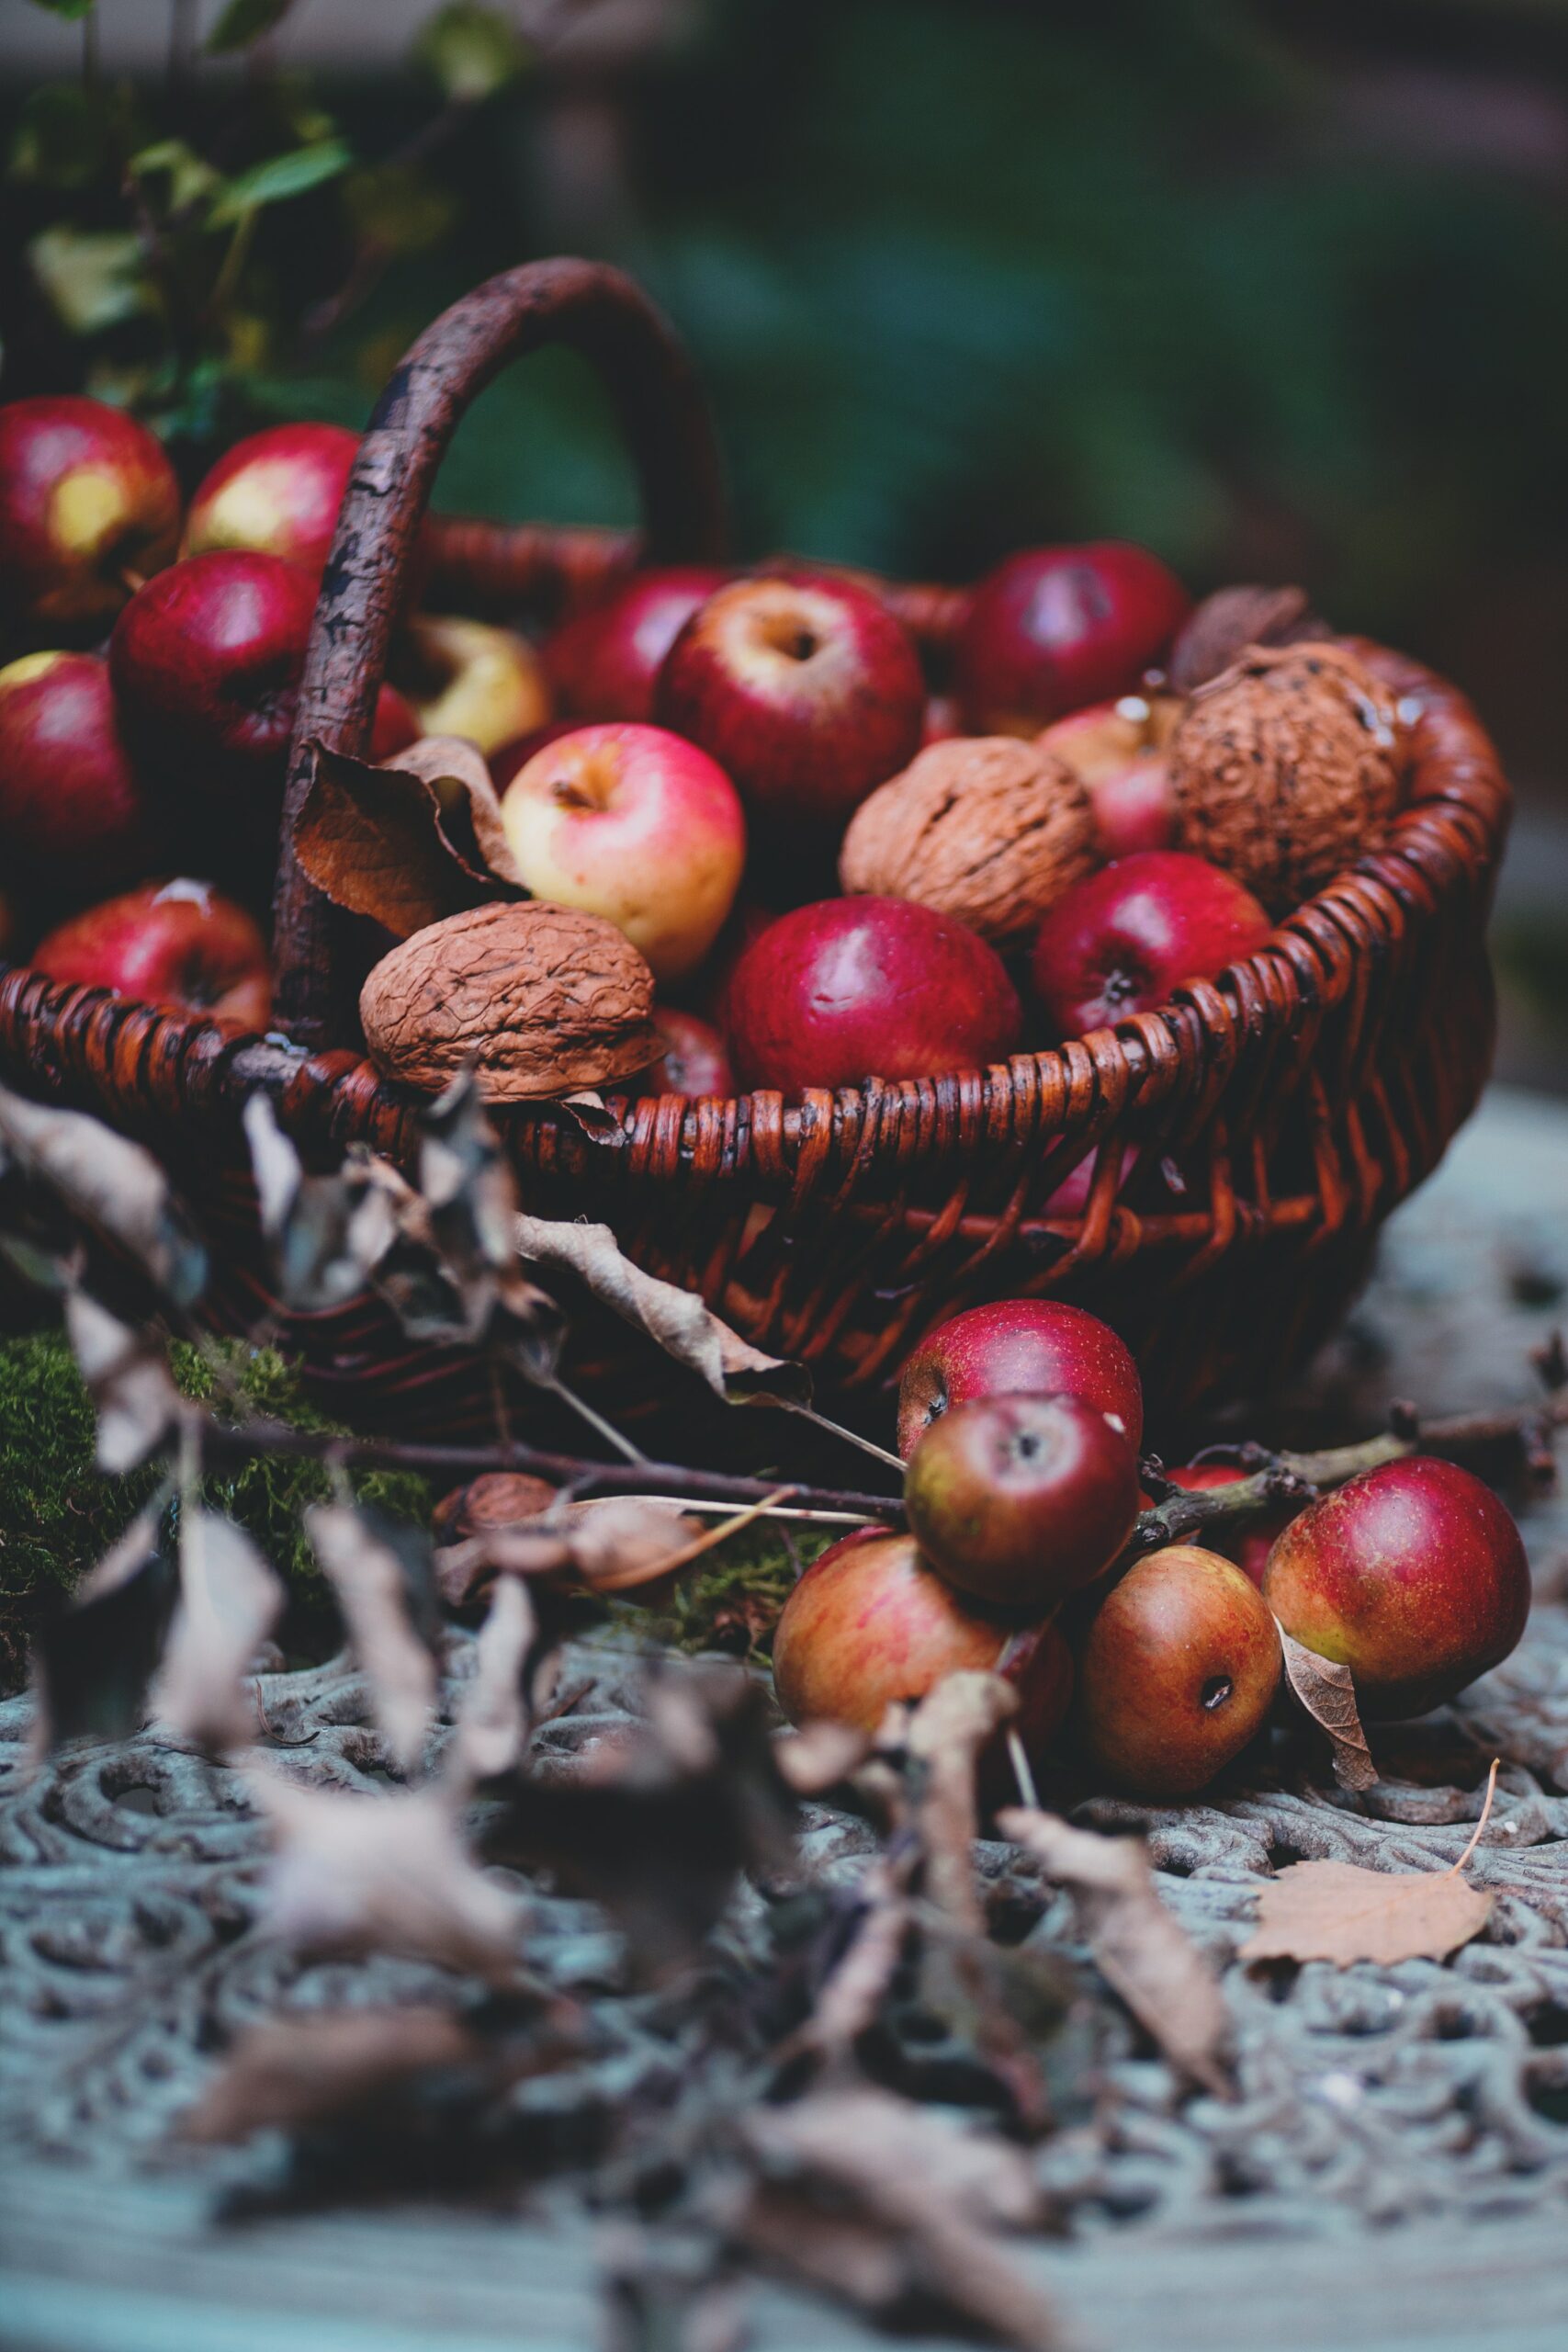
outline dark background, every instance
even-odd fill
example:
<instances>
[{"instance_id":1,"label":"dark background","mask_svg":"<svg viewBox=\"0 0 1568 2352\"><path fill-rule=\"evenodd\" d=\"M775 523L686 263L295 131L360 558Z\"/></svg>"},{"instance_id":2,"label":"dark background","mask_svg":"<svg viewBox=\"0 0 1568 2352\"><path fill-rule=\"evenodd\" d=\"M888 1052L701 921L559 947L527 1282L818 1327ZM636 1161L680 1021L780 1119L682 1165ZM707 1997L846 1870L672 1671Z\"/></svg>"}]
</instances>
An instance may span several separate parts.
<instances>
[{"instance_id":1,"label":"dark background","mask_svg":"<svg viewBox=\"0 0 1568 2352\"><path fill-rule=\"evenodd\" d=\"M1452 671L1478 698L1501 739L1523 803L1498 918L1506 1009L1503 1074L1568 1090L1568 800L1562 749L1567 674L1568 9L1554 0L556 0L507 12L527 42L527 67L481 107L440 107L405 46L426 6L303 0L244 64L203 61L177 94L193 120L236 112L266 77L306 68L367 171L412 162L425 216L373 257L311 198L269 213L254 260L278 314L229 375L169 419L194 469L223 434L277 413L359 420L402 344L448 299L488 271L555 249L605 254L638 273L693 344L712 392L732 474L739 542L963 578L1021 542L1114 533L1147 541L1202 590L1236 577L1303 581L1336 623L1379 634ZM628 486L598 401L571 363L545 358L501 381L476 408L449 462L443 502L508 515L626 520ZM48 206L24 177L10 183L6 393L131 364L135 336L63 353L16 258ZM0 0L0 69L12 118L42 70L73 71L82 28ZM104 0L99 72L160 74L170 10L155 0Z\"/></svg>"}]
</instances>

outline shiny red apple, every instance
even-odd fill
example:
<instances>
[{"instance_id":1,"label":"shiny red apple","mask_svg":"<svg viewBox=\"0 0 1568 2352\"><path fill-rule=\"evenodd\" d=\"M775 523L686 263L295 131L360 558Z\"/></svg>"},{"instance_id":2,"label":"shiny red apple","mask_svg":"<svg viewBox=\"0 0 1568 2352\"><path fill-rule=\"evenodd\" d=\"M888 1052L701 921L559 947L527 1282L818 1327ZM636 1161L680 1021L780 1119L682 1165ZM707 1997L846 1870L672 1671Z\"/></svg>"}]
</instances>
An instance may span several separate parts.
<instances>
[{"instance_id":1,"label":"shiny red apple","mask_svg":"<svg viewBox=\"0 0 1568 2352\"><path fill-rule=\"evenodd\" d=\"M1125 1344L1107 1324L1079 1307L1055 1300L1014 1299L968 1308L931 1331L909 1355L901 1374L897 1412L897 1451L908 1460L925 1428L952 1407L980 1397L1007 1394L1066 1395L1081 1398L1108 1418L1136 1453L1143 1438L1143 1398L1136 1363Z\"/></svg>"},{"instance_id":2,"label":"shiny red apple","mask_svg":"<svg viewBox=\"0 0 1568 2352\"><path fill-rule=\"evenodd\" d=\"M41 395L0 405L0 607L17 622L44 630L108 624L139 581L171 561L177 541L181 509L177 481L161 442L125 412L85 397Z\"/></svg>"},{"instance_id":3,"label":"shiny red apple","mask_svg":"<svg viewBox=\"0 0 1568 2352\"><path fill-rule=\"evenodd\" d=\"M188 555L221 548L256 549L295 562L319 574L326 562L343 498L359 444L357 435L331 424L304 422L268 427L236 443L209 470L193 496L186 520L184 551Z\"/></svg>"},{"instance_id":4,"label":"shiny red apple","mask_svg":"<svg viewBox=\"0 0 1568 2352\"><path fill-rule=\"evenodd\" d=\"M23 656L0 670L0 855L7 870L57 899L63 892L79 900L137 879L152 860L154 833L146 800L123 742L107 665L99 656L85 652L51 651Z\"/></svg>"},{"instance_id":5,"label":"shiny red apple","mask_svg":"<svg viewBox=\"0 0 1568 2352\"><path fill-rule=\"evenodd\" d=\"M997 953L963 924L913 901L870 896L824 900L791 910L768 926L739 958L724 993L724 1012L738 1072L744 1086L785 1091L857 1085L872 1074L886 1080L928 1077L1001 1060L1018 1046L1021 1015L1017 995Z\"/></svg>"},{"instance_id":6,"label":"shiny red apple","mask_svg":"<svg viewBox=\"0 0 1568 2352\"><path fill-rule=\"evenodd\" d=\"M1184 705L1176 696L1131 695L1070 713L1045 729L1037 740L1069 763L1088 786L1100 849L1106 858L1120 858L1140 851L1168 848L1175 837L1175 815L1166 749Z\"/></svg>"},{"instance_id":7,"label":"shiny red apple","mask_svg":"<svg viewBox=\"0 0 1568 2352\"><path fill-rule=\"evenodd\" d=\"M655 702L659 719L708 751L733 779L748 808L775 838L787 839L802 828L836 831L873 788L909 763L921 742L927 692L915 647L898 622L874 594L851 580L793 574L733 581L709 598L681 628L660 673Z\"/></svg>"},{"instance_id":8,"label":"shiny red apple","mask_svg":"<svg viewBox=\"0 0 1568 2352\"><path fill-rule=\"evenodd\" d=\"M1275 1541L1263 1576L1263 1598L1290 1634L1319 1654L1350 1668L1363 1717L1401 1718L1425 1713L1508 1657L1523 1634L1530 1601L1529 1571L1518 1531L1507 1509L1485 1485L1461 1466L1417 1455L1360 1476L1295 1517Z\"/></svg>"},{"instance_id":9,"label":"shiny red apple","mask_svg":"<svg viewBox=\"0 0 1568 2352\"><path fill-rule=\"evenodd\" d=\"M378 691L373 717L371 735L367 756L375 763L389 759L419 739L421 731L417 718L404 696L389 684L383 684Z\"/></svg>"},{"instance_id":10,"label":"shiny red apple","mask_svg":"<svg viewBox=\"0 0 1568 2352\"><path fill-rule=\"evenodd\" d=\"M654 1025L666 1041L664 1057L645 1074L641 1091L653 1095L672 1094L691 1099L728 1098L737 1091L733 1069L725 1039L712 1024L696 1014L678 1007L660 1005L653 1012Z\"/></svg>"},{"instance_id":11,"label":"shiny red apple","mask_svg":"<svg viewBox=\"0 0 1568 2352\"><path fill-rule=\"evenodd\" d=\"M649 721L653 718L656 681L671 644L693 612L725 583L726 574L714 567L686 566L645 570L616 584L562 623L545 642L545 659L560 708L578 719Z\"/></svg>"},{"instance_id":12,"label":"shiny red apple","mask_svg":"<svg viewBox=\"0 0 1568 2352\"><path fill-rule=\"evenodd\" d=\"M1032 733L1045 721L1071 710L1134 692L1190 609L1190 597L1173 573L1149 551L1121 541L1025 549L1006 560L976 584L954 644L954 690L974 731Z\"/></svg>"},{"instance_id":13,"label":"shiny red apple","mask_svg":"<svg viewBox=\"0 0 1568 2352\"><path fill-rule=\"evenodd\" d=\"M182 877L164 884L151 883L85 910L47 934L29 961L57 981L101 987L140 1001L209 1012L255 1030L265 1030L270 1014L271 976L266 942L250 914L206 884Z\"/></svg>"},{"instance_id":14,"label":"shiny red apple","mask_svg":"<svg viewBox=\"0 0 1568 2352\"><path fill-rule=\"evenodd\" d=\"M1047 910L1036 938L1031 963L1035 991L1058 1035L1079 1035L1158 1006L1187 980L1212 978L1231 963L1257 952L1272 934L1272 921L1251 893L1224 871L1186 853L1152 850L1116 861L1074 885Z\"/></svg>"}]
</instances>

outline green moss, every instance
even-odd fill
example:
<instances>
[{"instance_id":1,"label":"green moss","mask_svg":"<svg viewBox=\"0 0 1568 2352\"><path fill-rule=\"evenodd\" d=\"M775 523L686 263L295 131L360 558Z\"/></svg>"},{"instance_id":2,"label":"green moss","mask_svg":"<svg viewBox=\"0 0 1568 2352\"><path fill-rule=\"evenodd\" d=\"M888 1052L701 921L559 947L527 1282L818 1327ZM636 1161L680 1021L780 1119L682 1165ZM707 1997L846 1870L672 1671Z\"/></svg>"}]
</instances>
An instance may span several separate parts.
<instances>
[{"instance_id":1,"label":"green moss","mask_svg":"<svg viewBox=\"0 0 1568 2352\"><path fill-rule=\"evenodd\" d=\"M796 1579L795 1559L805 1567L833 1540L833 1535L804 1527L794 1530L795 1559L774 1523L756 1522L685 1571L669 1602L656 1611L629 1602L613 1604L613 1615L628 1625L688 1652L720 1647L756 1658L765 1657L778 1615Z\"/></svg>"},{"instance_id":2,"label":"green moss","mask_svg":"<svg viewBox=\"0 0 1568 2352\"><path fill-rule=\"evenodd\" d=\"M13 1688L21 1676L29 1627L50 1589L68 1589L113 1542L152 1490L157 1474L152 1468L108 1479L93 1465L94 1416L69 1348L59 1332L45 1332L0 1342L0 1688ZM331 1623L317 1568L299 1521L302 1507L331 1493L329 1475L319 1464L259 1456L207 1483L208 1500L243 1525L291 1585L291 1634L308 1644ZM177 1342L170 1352L175 1377L185 1395L209 1403L219 1418L231 1420L254 1412L319 1431L335 1428L304 1397L296 1373L276 1349L251 1350L236 1340L211 1340L201 1349ZM355 1478L355 1492L400 1517L427 1520L432 1498L423 1478L378 1471Z\"/></svg>"}]
</instances>

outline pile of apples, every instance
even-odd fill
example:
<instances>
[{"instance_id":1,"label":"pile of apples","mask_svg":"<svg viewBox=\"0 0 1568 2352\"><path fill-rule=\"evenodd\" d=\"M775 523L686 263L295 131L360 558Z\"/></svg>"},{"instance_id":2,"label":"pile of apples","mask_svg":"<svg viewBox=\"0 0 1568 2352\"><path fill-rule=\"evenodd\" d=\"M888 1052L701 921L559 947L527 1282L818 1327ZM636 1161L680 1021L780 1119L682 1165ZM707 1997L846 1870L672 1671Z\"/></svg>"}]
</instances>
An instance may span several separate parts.
<instances>
[{"instance_id":1,"label":"pile of apples","mask_svg":"<svg viewBox=\"0 0 1568 2352\"><path fill-rule=\"evenodd\" d=\"M1262 944L1272 925L1256 897L1216 866L1174 850L1154 668L1191 604L1164 564L1135 546L1104 543L1017 554L972 589L938 695L910 636L867 582L795 565L738 580L700 568L642 571L620 581L536 646L519 633L461 616L410 615L375 716L371 758L389 759L423 734L468 737L491 762L513 862L530 893L605 917L624 930L654 971L669 1054L643 1084L692 1096L938 1075L1143 1010ZM34 397L0 408L0 586L12 658L0 672L0 851L9 910L4 949L58 978L265 1026L271 987L265 927L289 734L311 616L356 440L339 427L306 423L261 432L231 449L185 503L162 445L127 414L83 397ZM838 896L833 861L853 811L928 745L964 731L1037 736L1085 781L1105 863L1053 905L1036 937L1005 956L962 922L908 898Z\"/></svg>"},{"instance_id":2,"label":"pile of apples","mask_svg":"<svg viewBox=\"0 0 1568 2352\"><path fill-rule=\"evenodd\" d=\"M820 1555L792 1591L776 1627L773 1654L778 1698L794 1722L837 1718L874 1734L890 1703L918 1699L949 1672L988 1668L1007 1675L1018 1693L1017 1728L1032 1763L1069 1757L1100 1783L1151 1803L1192 1796L1266 1736L1281 1689L1281 1632L1351 1673L1362 1719L1373 1723L1427 1713L1506 1657L1521 1637L1529 1607L1529 1576L1518 1531L1502 1501L1468 1471L1439 1459L1411 1455L1366 1473L1298 1513L1240 1535L1225 1551L1182 1544L1126 1557L1140 1494L1141 1388L1134 1362L1117 1335L1091 1315L1062 1302L1021 1300L973 1307L933 1331L904 1367L897 1416L908 1532L859 1530ZM1168 1475L1175 1486L1201 1489L1244 1475L1235 1469L1196 1464Z\"/></svg>"}]
</instances>

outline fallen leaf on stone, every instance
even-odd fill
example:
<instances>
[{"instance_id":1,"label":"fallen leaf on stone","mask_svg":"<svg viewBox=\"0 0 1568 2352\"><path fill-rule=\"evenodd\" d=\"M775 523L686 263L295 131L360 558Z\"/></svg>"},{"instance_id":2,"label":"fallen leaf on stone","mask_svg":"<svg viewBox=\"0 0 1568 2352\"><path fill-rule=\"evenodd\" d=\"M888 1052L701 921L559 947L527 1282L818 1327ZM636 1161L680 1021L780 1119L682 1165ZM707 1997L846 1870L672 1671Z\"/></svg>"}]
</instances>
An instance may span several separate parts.
<instances>
[{"instance_id":1,"label":"fallen leaf on stone","mask_svg":"<svg viewBox=\"0 0 1568 2352\"><path fill-rule=\"evenodd\" d=\"M82 1578L70 1603L46 1613L35 1641L33 1660L37 1704L31 1745L36 1758L77 1736L119 1741L137 1731L145 1718L147 1688L157 1665L175 1598L175 1568L161 1540L162 1507L155 1505L138 1515L109 1552Z\"/></svg>"},{"instance_id":2,"label":"fallen leaf on stone","mask_svg":"<svg viewBox=\"0 0 1568 2352\"><path fill-rule=\"evenodd\" d=\"M581 1582L604 1594L630 1589L657 1579L690 1555L692 1544L705 1537L705 1529L668 1498L624 1496L558 1506L516 1525L477 1529L472 1535L439 1549L434 1555L435 1577L443 1600L452 1609L471 1605L496 1576L554 1577Z\"/></svg>"},{"instance_id":3,"label":"fallen leaf on stone","mask_svg":"<svg viewBox=\"0 0 1568 2352\"><path fill-rule=\"evenodd\" d=\"M1495 1902L1491 1893L1472 1886L1462 1874L1483 1835L1491 1811L1498 1766L1493 1762L1482 1815L1463 1852L1450 1870L1427 1872L1386 1872L1333 1860L1304 1861L1288 1866L1259 1894L1258 1928L1239 1952L1241 1960L1327 1960L1343 1968L1361 1960L1387 1965L1410 1958L1440 1959L1472 1939L1487 1922Z\"/></svg>"},{"instance_id":4,"label":"fallen leaf on stone","mask_svg":"<svg viewBox=\"0 0 1568 2352\"><path fill-rule=\"evenodd\" d=\"M294 1311L319 1312L342 1304L362 1293L399 1236L395 1198L378 1173L384 1164L367 1154L351 1152L336 1175L307 1175L291 1139L281 1130L269 1099L258 1093L248 1100L243 1115L264 1236L271 1248L279 1296Z\"/></svg>"},{"instance_id":5,"label":"fallen leaf on stone","mask_svg":"<svg viewBox=\"0 0 1568 2352\"><path fill-rule=\"evenodd\" d=\"M401 940L440 920L507 893L478 847L475 793L487 801L483 821L500 842L499 807L488 769L475 747L449 739L427 739L378 766L314 743L310 780L294 836L295 855L312 884L336 906L376 922Z\"/></svg>"},{"instance_id":6,"label":"fallen leaf on stone","mask_svg":"<svg viewBox=\"0 0 1568 2352\"><path fill-rule=\"evenodd\" d=\"M0 1087L0 1169L9 1155L57 1196L73 1215L135 1258L161 1290L179 1306L189 1306L204 1290L208 1269L207 1251L163 1169L147 1150L85 1114L38 1104Z\"/></svg>"},{"instance_id":7,"label":"fallen leaf on stone","mask_svg":"<svg viewBox=\"0 0 1568 2352\"><path fill-rule=\"evenodd\" d=\"M282 1583L247 1535L222 1515L188 1505L181 1512L178 1601L161 1664L150 1694L153 1714L172 1732L214 1752L240 1745L255 1736L255 1710L241 1679L281 1613L286 1597Z\"/></svg>"},{"instance_id":8,"label":"fallen leaf on stone","mask_svg":"<svg viewBox=\"0 0 1568 2352\"><path fill-rule=\"evenodd\" d=\"M698 1295L644 1272L622 1253L611 1228L603 1225L552 1221L519 1214L514 1226L516 1247L528 1262L569 1270L603 1303L653 1339L665 1352L698 1374L715 1394L732 1403L775 1402L804 1405L810 1403L811 1379L804 1365L769 1356L754 1348L709 1310Z\"/></svg>"},{"instance_id":9,"label":"fallen leaf on stone","mask_svg":"<svg viewBox=\"0 0 1568 2352\"><path fill-rule=\"evenodd\" d=\"M866 1735L852 1726L822 1719L773 1739L773 1757L782 1778L795 1793L803 1797L819 1796L849 1778L864 1760L872 1745Z\"/></svg>"},{"instance_id":10,"label":"fallen leaf on stone","mask_svg":"<svg viewBox=\"0 0 1568 2352\"><path fill-rule=\"evenodd\" d=\"M1360 1720L1350 1668L1325 1658L1298 1642L1279 1626L1286 1678L1297 1702L1330 1740L1335 1778L1347 1791L1362 1791L1375 1785L1379 1777Z\"/></svg>"},{"instance_id":11,"label":"fallen leaf on stone","mask_svg":"<svg viewBox=\"0 0 1568 2352\"><path fill-rule=\"evenodd\" d=\"M982 1932L983 1920L975 1883L972 1848L977 1830L976 1783L979 1755L999 1726L1018 1712L1014 1688L998 1675L969 1671L946 1676L915 1708L904 1737L908 1755L919 1769L914 1790L914 1819L925 1854L925 1887L928 1896L959 1928L972 1936Z\"/></svg>"},{"instance_id":12,"label":"fallen leaf on stone","mask_svg":"<svg viewBox=\"0 0 1568 2352\"><path fill-rule=\"evenodd\" d=\"M519 1905L475 1866L463 1847L457 1798L441 1786L373 1795L306 1786L254 1767L247 1775L247 1791L271 1825L276 1850L264 1923L271 1934L307 1950L348 1953L385 1951L423 1959L503 1984L515 1974L523 1917Z\"/></svg>"},{"instance_id":13,"label":"fallen leaf on stone","mask_svg":"<svg viewBox=\"0 0 1568 2352\"><path fill-rule=\"evenodd\" d=\"M65 1314L68 1337L96 1414L96 1466L113 1476L139 1466L168 1439L182 1411L182 1402L173 1382L163 1345L152 1333L130 1329L80 1289L67 1297Z\"/></svg>"},{"instance_id":14,"label":"fallen leaf on stone","mask_svg":"<svg viewBox=\"0 0 1568 2352\"><path fill-rule=\"evenodd\" d=\"M1200 1952L1159 1895L1143 1842L1080 1830L1043 1811L1017 1806L998 1815L999 1834L1036 1856L1049 1878L1071 1889L1093 1957L1103 1976L1177 2067L1221 2098L1231 2095L1220 2057L1228 2038L1229 2019L1223 1996Z\"/></svg>"},{"instance_id":15,"label":"fallen leaf on stone","mask_svg":"<svg viewBox=\"0 0 1568 2352\"><path fill-rule=\"evenodd\" d=\"M492 1589L488 1615L474 1645L473 1672L462 1690L442 1776L454 1790L465 1793L479 1782L516 1769L525 1754L530 1726L523 1678L527 1657L536 1632L536 1616L525 1585L514 1577L502 1577Z\"/></svg>"},{"instance_id":16,"label":"fallen leaf on stone","mask_svg":"<svg viewBox=\"0 0 1568 2352\"><path fill-rule=\"evenodd\" d=\"M430 2070L472 2064L483 2058L483 2044L453 2011L428 2006L400 2008L353 2009L270 2020L243 2032L221 2068L181 2120L181 2137L199 2144L231 2143L267 2129L297 2130L333 2118L372 2111L411 2077Z\"/></svg>"},{"instance_id":17,"label":"fallen leaf on stone","mask_svg":"<svg viewBox=\"0 0 1568 2352\"><path fill-rule=\"evenodd\" d=\"M370 1510L336 1504L310 1505L302 1515L306 1532L340 1604L354 1650L369 1683L374 1718L400 1772L412 1773L423 1757L436 1697L438 1620L428 1548L421 1532Z\"/></svg>"}]
</instances>

